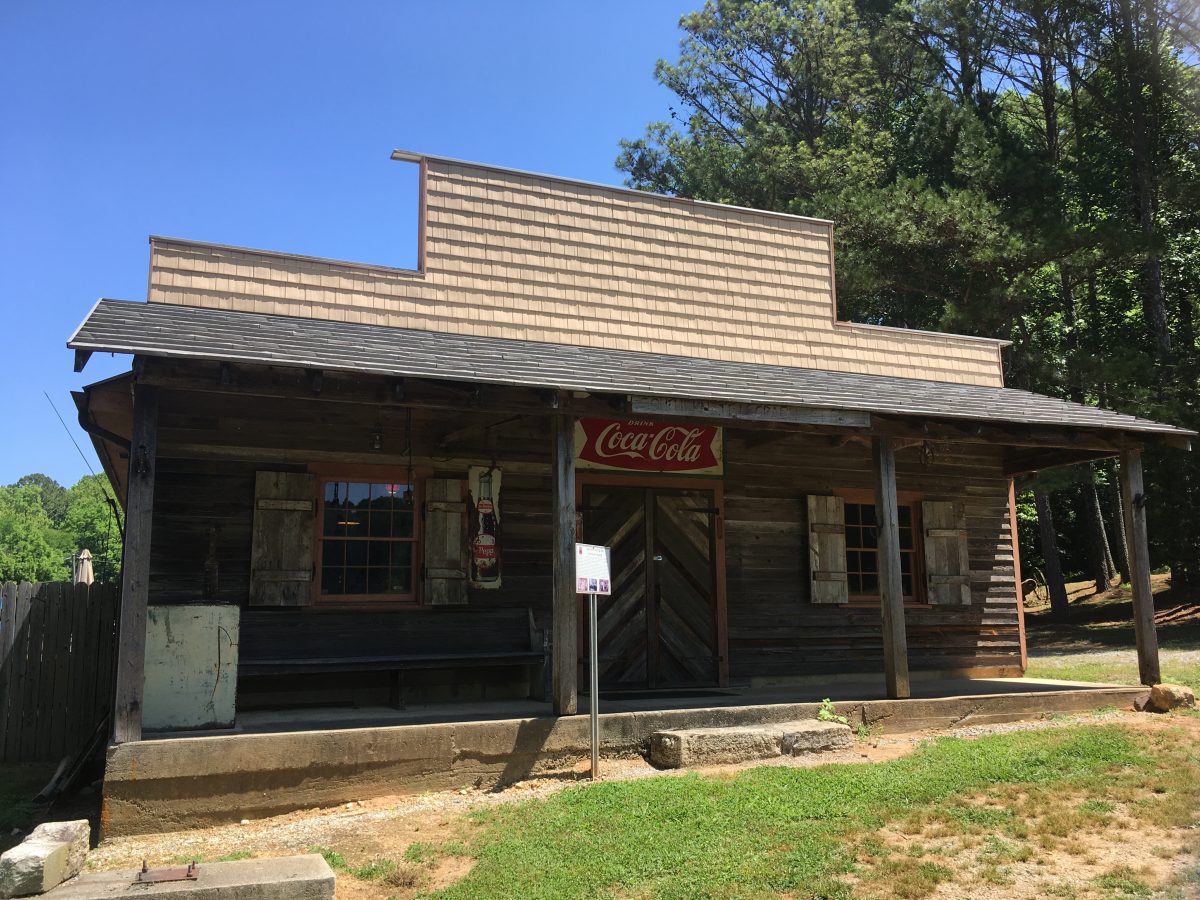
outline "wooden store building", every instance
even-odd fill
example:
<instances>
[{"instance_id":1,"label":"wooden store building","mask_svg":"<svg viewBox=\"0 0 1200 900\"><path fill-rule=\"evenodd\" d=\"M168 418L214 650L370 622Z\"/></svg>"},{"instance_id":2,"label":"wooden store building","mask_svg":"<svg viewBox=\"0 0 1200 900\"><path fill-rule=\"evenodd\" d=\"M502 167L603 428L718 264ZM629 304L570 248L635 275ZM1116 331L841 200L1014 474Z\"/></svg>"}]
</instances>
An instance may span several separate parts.
<instances>
[{"instance_id":1,"label":"wooden store building","mask_svg":"<svg viewBox=\"0 0 1200 900\"><path fill-rule=\"evenodd\" d=\"M126 509L126 534L115 740L135 741L146 731L229 726L244 709L534 698L555 716L576 713L586 644L572 567L575 540L612 548L612 595L600 602L601 692L678 692L804 683L806 677L878 673L891 697L908 696L910 672L1019 676L1025 661L1013 479L1051 466L1121 456L1143 681L1158 681L1139 452L1148 443L1188 447L1191 431L1004 387L1001 341L839 321L830 221L705 203L401 151L395 155L420 167L419 264L411 270L153 237L147 301L100 300L70 340L79 371L94 352L130 354L130 371L80 390L77 410Z\"/></svg>"}]
</instances>

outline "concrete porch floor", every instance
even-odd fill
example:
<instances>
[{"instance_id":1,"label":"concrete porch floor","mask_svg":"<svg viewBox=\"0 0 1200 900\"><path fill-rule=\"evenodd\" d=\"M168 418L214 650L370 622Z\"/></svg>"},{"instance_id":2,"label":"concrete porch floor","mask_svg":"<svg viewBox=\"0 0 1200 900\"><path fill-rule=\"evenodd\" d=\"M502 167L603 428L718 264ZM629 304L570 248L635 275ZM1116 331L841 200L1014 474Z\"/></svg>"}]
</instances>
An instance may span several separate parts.
<instances>
[{"instance_id":1,"label":"concrete porch floor","mask_svg":"<svg viewBox=\"0 0 1200 900\"><path fill-rule=\"evenodd\" d=\"M493 721L551 716L550 703L527 699L414 704L400 710L387 706L335 707L250 711L238 713L235 728L203 731L146 733L146 740L243 734L265 734L304 731ZM704 709L820 702L823 698L852 703L887 699L883 679L863 676L820 680L795 684L672 692L658 691L635 696L630 692L616 699L601 693L600 709L602 714ZM912 700L1075 691L1132 687L1023 677L985 679L925 677L915 672L911 686ZM590 713L589 696L580 694L579 714ZM1036 710L1036 699L1030 697L1030 708Z\"/></svg>"}]
</instances>

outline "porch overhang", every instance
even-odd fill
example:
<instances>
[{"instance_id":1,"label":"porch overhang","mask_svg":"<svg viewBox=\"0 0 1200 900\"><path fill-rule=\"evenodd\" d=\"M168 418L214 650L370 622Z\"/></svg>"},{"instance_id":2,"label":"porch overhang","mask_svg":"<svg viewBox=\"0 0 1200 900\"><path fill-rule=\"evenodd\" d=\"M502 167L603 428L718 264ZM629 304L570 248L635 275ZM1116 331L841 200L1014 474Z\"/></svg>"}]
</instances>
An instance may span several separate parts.
<instances>
[{"instance_id":1,"label":"porch overhang","mask_svg":"<svg viewBox=\"0 0 1200 900\"><path fill-rule=\"evenodd\" d=\"M802 430L828 434L834 444L886 436L903 446L934 442L986 443L1009 447L1007 469L1010 476L1109 456L1153 444L1189 449L1196 432L1138 417L1015 389L595 348L482 336L467 336L353 323L142 302L100 300L68 342L82 364L94 352L129 353L139 358L137 380L162 386L272 396L402 405L480 406L485 391L487 408L524 414L573 412L578 415L614 414L713 421L770 432ZM80 401L82 420L107 453L119 452L124 414L118 411L122 389L105 383L89 387ZM98 405L91 395L106 395Z\"/></svg>"}]
</instances>

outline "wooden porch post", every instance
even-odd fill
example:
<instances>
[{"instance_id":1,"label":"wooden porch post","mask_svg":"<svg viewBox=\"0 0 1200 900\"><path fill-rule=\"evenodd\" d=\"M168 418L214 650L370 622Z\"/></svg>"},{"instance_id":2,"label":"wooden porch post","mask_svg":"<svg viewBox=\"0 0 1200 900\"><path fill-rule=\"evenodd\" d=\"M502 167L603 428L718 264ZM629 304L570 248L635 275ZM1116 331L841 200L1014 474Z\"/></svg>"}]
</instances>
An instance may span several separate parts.
<instances>
[{"instance_id":1,"label":"wooden porch post","mask_svg":"<svg viewBox=\"0 0 1200 900\"><path fill-rule=\"evenodd\" d=\"M1141 454L1140 450L1127 450L1121 453L1120 471L1122 488L1123 512L1129 546L1129 565L1133 604L1133 620L1137 650L1140 679L1143 684L1154 685L1161 681L1158 647L1154 615L1154 604L1150 578L1150 568Z\"/></svg>"},{"instance_id":2,"label":"wooden porch post","mask_svg":"<svg viewBox=\"0 0 1200 900\"><path fill-rule=\"evenodd\" d=\"M552 696L553 710L556 715L574 715L578 709L577 678L577 596L575 592L575 548L576 530L574 450L574 420L571 416L559 414L553 417L552 486L553 508L552 631Z\"/></svg>"},{"instance_id":3,"label":"wooden porch post","mask_svg":"<svg viewBox=\"0 0 1200 900\"><path fill-rule=\"evenodd\" d=\"M906 635L904 613L895 472L894 444L891 438L875 436L872 440L872 451L876 481L875 492L878 535L877 552L879 587L881 603L886 692L889 699L902 699L910 696Z\"/></svg>"},{"instance_id":4,"label":"wooden porch post","mask_svg":"<svg viewBox=\"0 0 1200 900\"><path fill-rule=\"evenodd\" d=\"M142 728L147 604L152 522L158 405L157 387L134 384L133 420L127 491L115 691L112 740L116 743L141 740Z\"/></svg>"}]
</instances>

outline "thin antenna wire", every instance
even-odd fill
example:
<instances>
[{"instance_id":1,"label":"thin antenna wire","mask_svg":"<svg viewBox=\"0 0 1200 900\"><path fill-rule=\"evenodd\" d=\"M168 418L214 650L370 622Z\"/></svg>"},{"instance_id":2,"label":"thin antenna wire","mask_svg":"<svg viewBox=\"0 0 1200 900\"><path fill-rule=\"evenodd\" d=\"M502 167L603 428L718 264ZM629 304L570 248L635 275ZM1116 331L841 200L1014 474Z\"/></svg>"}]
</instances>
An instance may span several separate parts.
<instances>
[{"instance_id":1,"label":"thin antenna wire","mask_svg":"<svg viewBox=\"0 0 1200 900\"><path fill-rule=\"evenodd\" d=\"M110 562L109 544L111 536L113 522L115 518L118 530L124 532L114 503L107 490L101 487L112 516L108 524L108 528L105 534L102 552L103 565L106 570ZM86 456L83 452L48 393L44 389L43 394L92 476L96 478L97 474Z\"/></svg>"},{"instance_id":2,"label":"thin antenna wire","mask_svg":"<svg viewBox=\"0 0 1200 900\"><path fill-rule=\"evenodd\" d=\"M54 404L48 393L44 389L43 394L52 408L74 446L85 463L92 475L95 476L96 472L82 450Z\"/></svg>"}]
</instances>

